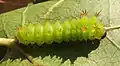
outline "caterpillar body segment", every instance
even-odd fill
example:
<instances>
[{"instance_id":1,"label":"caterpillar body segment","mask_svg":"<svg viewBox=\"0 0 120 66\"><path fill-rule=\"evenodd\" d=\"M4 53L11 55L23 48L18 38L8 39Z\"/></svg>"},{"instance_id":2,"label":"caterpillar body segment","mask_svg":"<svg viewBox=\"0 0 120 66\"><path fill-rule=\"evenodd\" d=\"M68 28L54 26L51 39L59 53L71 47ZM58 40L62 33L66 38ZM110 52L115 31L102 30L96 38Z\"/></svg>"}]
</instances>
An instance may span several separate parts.
<instances>
[{"instance_id":1,"label":"caterpillar body segment","mask_svg":"<svg viewBox=\"0 0 120 66\"><path fill-rule=\"evenodd\" d=\"M84 41L97 39L100 40L104 34L105 33L104 26L101 22L102 21L98 20L96 16L94 16L90 18L89 18L86 16L81 17L83 18L73 19L69 21L65 21L62 23L58 21L53 24L49 22L47 22L44 24L30 24L26 26L22 27L18 30L17 31L16 36L20 43L27 45L30 44L35 44L35 43L39 45L41 45L45 43L46 44L52 44L54 42L60 43L64 41L66 42L73 41Z\"/></svg>"}]
</instances>

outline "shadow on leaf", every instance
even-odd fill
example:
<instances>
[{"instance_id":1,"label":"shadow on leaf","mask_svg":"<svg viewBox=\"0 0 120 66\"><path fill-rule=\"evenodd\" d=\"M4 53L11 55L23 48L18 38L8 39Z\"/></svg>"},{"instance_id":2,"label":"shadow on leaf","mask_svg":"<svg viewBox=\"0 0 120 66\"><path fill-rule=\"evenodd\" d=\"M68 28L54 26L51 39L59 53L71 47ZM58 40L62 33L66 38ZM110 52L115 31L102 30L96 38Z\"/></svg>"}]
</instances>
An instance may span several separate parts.
<instances>
[{"instance_id":1,"label":"shadow on leaf","mask_svg":"<svg viewBox=\"0 0 120 66\"><path fill-rule=\"evenodd\" d=\"M45 44L41 46L33 45L35 46L29 46L31 45L27 46L26 46L22 44L17 45L26 53L30 54L33 58L41 56L43 58L47 56L51 56L51 57L55 56L59 57L63 59L63 62L67 60L68 59L70 59L72 63L78 58L76 57L88 57L88 55L91 51L97 49L100 43L100 41L98 40L93 40L95 41L80 42L79 41L66 43L67 42L64 42L60 44L55 43L51 44L47 45L49 44ZM19 52L21 51L17 50L17 47L13 47L13 49L12 47L9 55L9 58L13 59L13 60L17 58L26 59L26 57L24 56L25 55ZM5 60L7 60L6 58Z\"/></svg>"},{"instance_id":2,"label":"shadow on leaf","mask_svg":"<svg viewBox=\"0 0 120 66\"><path fill-rule=\"evenodd\" d=\"M78 58L76 57L88 57L88 55L91 51L96 49L96 47L97 49L100 43L100 41L98 40L93 40L95 41L80 42L76 41L78 42L72 42L68 43L64 42L60 44L55 43L48 45L49 44L45 44L41 46L33 45L35 46L28 46L20 45L21 48L27 53L34 57L39 57L40 55L43 59L45 56L49 56L50 54L51 57L55 56L59 57L58 56L62 58L63 60L63 62L68 59L70 59L72 63L73 62Z\"/></svg>"},{"instance_id":3,"label":"shadow on leaf","mask_svg":"<svg viewBox=\"0 0 120 66\"><path fill-rule=\"evenodd\" d=\"M5 46L0 46L0 60L3 59L3 58L5 55L7 51L7 47Z\"/></svg>"}]
</instances>

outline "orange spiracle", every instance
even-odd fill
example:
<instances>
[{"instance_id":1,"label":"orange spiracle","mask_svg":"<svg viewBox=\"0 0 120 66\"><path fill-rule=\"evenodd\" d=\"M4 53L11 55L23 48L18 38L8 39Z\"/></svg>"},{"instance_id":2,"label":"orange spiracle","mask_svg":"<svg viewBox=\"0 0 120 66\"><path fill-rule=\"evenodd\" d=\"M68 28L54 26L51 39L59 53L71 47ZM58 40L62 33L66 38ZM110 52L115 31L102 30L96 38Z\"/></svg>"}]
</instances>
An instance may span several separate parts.
<instances>
[{"instance_id":1,"label":"orange spiracle","mask_svg":"<svg viewBox=\"0 0 120 66\"><path fill-rule=\"evenodd\" d=\"M17 27L16 30L18 30L18 31L23 29L21 28L23 27Z\"/></svg>"},{"instance_id":2,"label":"orange spiracle","mask_svg":"<svg viewBox=\"0 0 120 66\"><path fill-rule=\"evenodd\" d=\"M88 29L84 26L85 27L81 27L81 30L84 32Z\"/></svg>"}]
</instances>

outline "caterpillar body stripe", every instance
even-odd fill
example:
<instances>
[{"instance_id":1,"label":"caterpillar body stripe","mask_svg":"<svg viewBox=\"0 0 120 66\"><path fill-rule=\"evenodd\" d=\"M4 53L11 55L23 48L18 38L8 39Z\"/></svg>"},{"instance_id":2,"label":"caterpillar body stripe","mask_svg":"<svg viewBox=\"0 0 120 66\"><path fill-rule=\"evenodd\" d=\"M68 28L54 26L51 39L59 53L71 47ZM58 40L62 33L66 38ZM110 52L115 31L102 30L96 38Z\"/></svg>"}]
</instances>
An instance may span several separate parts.
<instances>
[{"instance_id":1,"label":"caterpillar body stripe","mask_svg":"<svg viewBox=\"0 0 120 66\"><path fill-rule=\"evenodd\" d=\"M90 18L86 17L88 16L84 16L81 18L74 19L67 21L65 21L62 23L58 21L54 23L47 22L44 24L30 24L26 26L22 27L17 30L16 36L20 43L22 43L26 45L31 44L32 44L32 45L36 43L36 44L41 45L45 43L46 44L52 44L52 42L55 42L60 43L64 41L66 42L73 41L79 41L77 40L82 41L93 40L97 39L100 40L104 34L105 32L104 26L100 20L96 18L98 17L94 16Z\"/></svg>"}]
</instances>

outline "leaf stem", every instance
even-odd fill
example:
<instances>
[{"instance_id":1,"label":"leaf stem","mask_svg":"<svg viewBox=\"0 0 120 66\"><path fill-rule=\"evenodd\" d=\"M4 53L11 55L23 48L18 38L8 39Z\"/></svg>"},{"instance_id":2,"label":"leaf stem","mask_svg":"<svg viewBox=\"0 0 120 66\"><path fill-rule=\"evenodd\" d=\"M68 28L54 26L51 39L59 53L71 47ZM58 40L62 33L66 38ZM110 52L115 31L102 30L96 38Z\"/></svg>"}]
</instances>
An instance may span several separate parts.
<instances>
[{"instance_id":1,"label":"leaf stem","mask_svg":"<svg viewBox=\"0 0 120 66\"><path fill-rule=\"evenodd\" d=\"M119 49L120 49L120 46L119 45L114 42L116 41L113 41L111 37L107 36L106 37L113 45Z\"/></svg>"},{"instance_id":2,"label":"leaf stem","mask_svg":"<svg viewBox=\"0 0 120 66\"><path fill-rule=\"evenodd\" d=\"M110 31L115 29L119 29L120 27L120 25L117 25L117 26L105 27L106 32L107 31Z\"/></svg>"},{"instance_id":3,"label":"leaf stem","mask_svg":"<svg viewBox=\"0 0 120 66\"><path fill-rule=\"evenodd\" d=\"M11 46L13 44L15 44L13 43L17 40L13 39L1 38L0 39L0 47L1 45L6 46Z\"/></svg>"},{"instance_id":4,"label":"leaf stem","mask_svg":"<svg viewBox=\"0 0 120 66\"><path fill-rule=\"evenodd\" d=\"M17 50L21 52L30 62L34 63L33 58L32 56L24 52L20 47L16 45L17 46L15 46Z\"/></svg>"}]
</instances>

